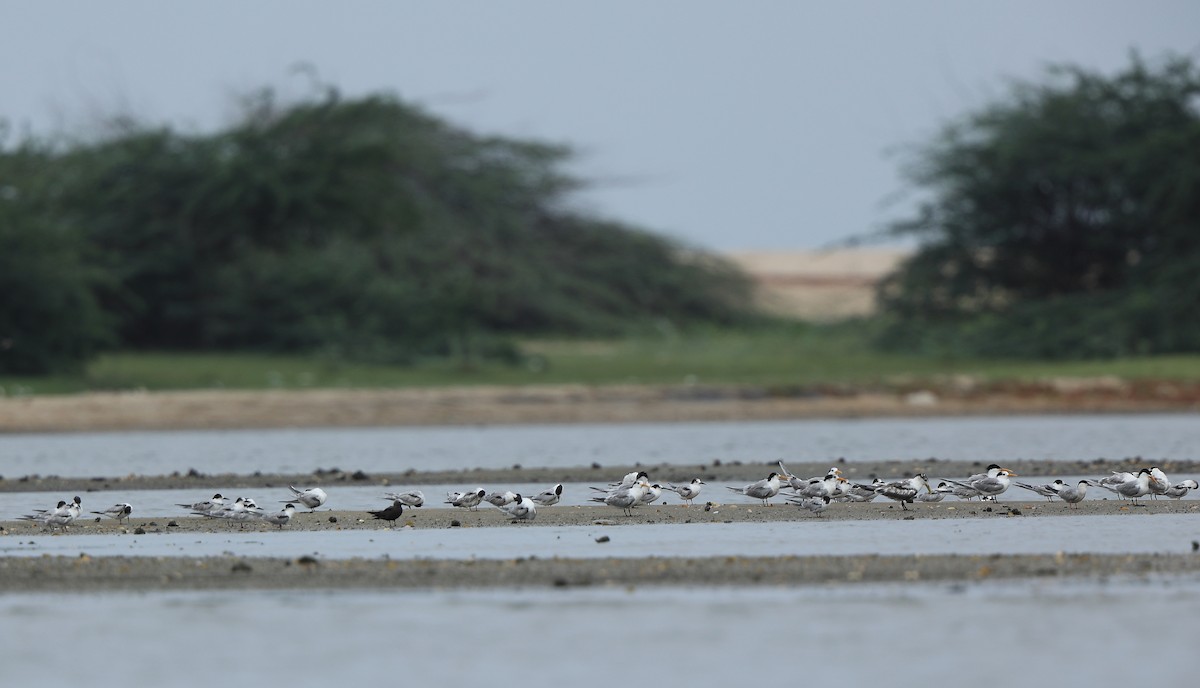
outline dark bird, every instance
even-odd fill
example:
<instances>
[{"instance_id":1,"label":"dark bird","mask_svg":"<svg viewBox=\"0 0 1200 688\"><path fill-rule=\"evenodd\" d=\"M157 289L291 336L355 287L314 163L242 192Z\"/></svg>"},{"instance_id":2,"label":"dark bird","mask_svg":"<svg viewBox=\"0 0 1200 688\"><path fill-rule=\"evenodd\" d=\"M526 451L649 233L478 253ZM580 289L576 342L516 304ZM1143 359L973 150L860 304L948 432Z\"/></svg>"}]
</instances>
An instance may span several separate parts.
<instances>
[{"instance_id":1,"label":"dark bird","mask_svg":"<svg viewBox=\"0 0 1200 688\"><path fill-rule=\"evenodd\" d=\"M371 511L367 512L377 519L391 521L393 528L395 521L403 514L404 506L400 500L395 500L391 506L379 511Z\"/></svg>"}]
</instances>

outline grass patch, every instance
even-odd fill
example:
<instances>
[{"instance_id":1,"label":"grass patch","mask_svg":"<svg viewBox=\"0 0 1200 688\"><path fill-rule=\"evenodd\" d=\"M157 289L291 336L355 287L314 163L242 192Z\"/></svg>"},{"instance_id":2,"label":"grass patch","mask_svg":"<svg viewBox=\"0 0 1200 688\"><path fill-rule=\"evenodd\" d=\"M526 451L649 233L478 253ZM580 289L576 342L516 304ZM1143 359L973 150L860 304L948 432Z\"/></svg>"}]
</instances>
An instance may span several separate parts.
<instances>
[{"instance_id":1,"label":"grass patch","mask_svg":"<svg viewBox=\"0 0 1200 688\"><path fill-rule=\"evenodd\" d=\"M1133 379L1200 379L1200 356L1170 356L1098 361L1060 362L947 359L880 353L867 346L866 324L808 325L797 324L750 331L707 331L599 341L541 340L522 342L523 364L486 363L465 367L456 361L436 359L403 366L362 364L317 357L244 354L119 352L101 356L81 375L26 378L0 376L0 386L8 396L106 390L382 388L455 385L604 384L735 384L786 386L841 383L863 385L964 374L986 380L1111 376Z\"/></svg>"}]
</instances>

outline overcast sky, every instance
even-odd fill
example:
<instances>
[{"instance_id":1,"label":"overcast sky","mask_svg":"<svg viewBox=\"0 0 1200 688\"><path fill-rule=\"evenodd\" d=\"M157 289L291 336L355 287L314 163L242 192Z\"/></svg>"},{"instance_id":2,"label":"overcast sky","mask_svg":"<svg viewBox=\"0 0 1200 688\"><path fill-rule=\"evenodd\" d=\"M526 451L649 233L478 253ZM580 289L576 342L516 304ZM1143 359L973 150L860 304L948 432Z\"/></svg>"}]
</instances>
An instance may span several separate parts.
<instances>
[{"instance_id":1,"label":"overcast sky","mask_svg":"<svg viewBox=\"0 0 1200 688\"><path fill-rule=\"evenodd\" d=\"M232 120L232 95L266 85L301 94L307 83L290 69L303 61L348 95L389 91L475 131L569 143L582 154L575 169L598 185L580 201L588 210L713 249L815 248L870 231L904 215L912 201L886 202L903 189L896 150L925 139L942 123L1002 95L1006 78L1036 78L1047 63L1066 61L1109 72L1126 65L1131 48L1152 59L1168 53L1200 55L1200 2L1193 0L741 0L492 0L358 1L260 0L0 0L0 117L37 131L86 126L96 114L127 111L149 121L168 121L188 130L210 130Z\"/></svg>"}]
</instances>

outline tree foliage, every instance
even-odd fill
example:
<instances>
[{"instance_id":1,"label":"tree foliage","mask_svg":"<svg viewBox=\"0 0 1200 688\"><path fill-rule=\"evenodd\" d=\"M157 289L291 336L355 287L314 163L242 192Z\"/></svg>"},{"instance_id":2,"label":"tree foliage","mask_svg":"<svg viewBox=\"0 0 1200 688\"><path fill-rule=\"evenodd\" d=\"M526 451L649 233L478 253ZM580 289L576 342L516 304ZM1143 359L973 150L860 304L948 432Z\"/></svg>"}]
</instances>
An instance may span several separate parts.
<instances>
[{"instance_id":1,"label":"tree foliage","mask_svg":"<svg viewBox=\"0 0 1200 688\"><path fill-rule=\"evenodd\" d=\"M49 224L26 200L39 191L31 186L39 179L38 171L45 165L45 158L38 150L22 146L0 159L0 370L22 374L42 374L57 370L72 370L110 341L109 320L102 311L94 294L104 286L101 274L86 265L81 254L82 243L65 228ZM22 189L11 182L19 179L30 181Z\"/></svg>"},{"instance_id":2,"label":"tree foliage","mask_svg":"<svg viewBox=\"0 0 1200 688\"><path fill-rule=\"evenodd\" d=\"M1053 67L1043 83L1017 83L1006 98L950 125L922 150L909 174L915 185L931 193L915 217L892 228L895 235L917 237L921 247L900 271L882 285L881 299L890 322L883 340L894 347L974 354L1061 357L1107 356L1200 350L1200 73L1190 60L1175 58L1152 67L1135 55L1128 67L1111 77L1074 67Z\"/></svg>"},{"instance_id":3,"label":"tree foliage","mask_svg":"<svg viewBox=\"0 0 1200 688\"><path fill-rule=\"evenodd\" d=\"M283 106L266 90L250 100L243 120L212 135L185 135L168 128L129 127L97 143L23 142L21 155L37 157L29 176L16 175L17 151L6 151L1 182L16 190L22 216L8 231L45 247L36 249L47 262L81 260L80 275L93 270L102 279L70 281L80 300L96 304L118 346L161 349L249 349L302 352L395 361L428 354L474 356L511 350L504 340L515 333L612 334L664 319L680 324L747 320L748 281L728 264L642 230L588 217L570 209L571 195L582 183L561 170L573 153L561 145L471 134L388 95L346 100L331 89L316 99ZM48 276L26 275L31 290L52 283ZM71 238L56 250L51 236ZM0 370L12 364L0 351Z\"/></svg>"}]
</instances>

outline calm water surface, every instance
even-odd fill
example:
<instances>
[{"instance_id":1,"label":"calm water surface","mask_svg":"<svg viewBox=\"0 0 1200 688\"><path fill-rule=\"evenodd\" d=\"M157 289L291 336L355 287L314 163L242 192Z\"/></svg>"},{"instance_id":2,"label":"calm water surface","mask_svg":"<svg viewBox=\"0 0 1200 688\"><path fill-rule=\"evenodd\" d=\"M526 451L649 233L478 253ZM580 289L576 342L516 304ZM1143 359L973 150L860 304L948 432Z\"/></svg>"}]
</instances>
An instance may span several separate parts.
<instances>
[{"instance_id":1,"label":"calm water surface","mask_svg":"<svg viewBox=\"0 0 1200 688\"><path fill-rule=\"evenodd\" d=\"M0 654L0 684L7 686L66 685L186 686L235 684L344 686L488 684L599 686L634 683L669 686L770 684L927 686L962 682L979 687L1027 685L1194 685L1194 620L1200 613L1200 581L1190 577L1148 580L988 582L951 585L920 584L782 588L674 588L466 591L208 592L84 595L56 594L0 595L0 627L7 630Z\"/></svg>"},{"instance_id":2,"label":"calm water surface","mask_svg":"<svg viewBox=\"0 0 1200 688\"><path fill-rule=\"evenodd\" d=\"M0 435L0 475L7 477L36 474L70 476L161 474L194 469L207 473L308 472L321 468L382 472L522 466L553 467L668 463L689 464L722 461L808 461L917 459L932 457L948 460L1034 459L1067 460L1140 456L1163 459L1195 459L1200 448L1200 416L1193 414L1149 415L1029 416L960 418L822 420L779 422L671 423L640 424L435 427Z\"/></svg>"},{"instance_id":3,"label":"calm water surface","mask_svg":"<svg viewBox=\"0 0 1200 688\"><path fill-rule=\"evenodd\" d=\"M213 683L346 685L484 683L610 687L631 682L668 685L748 685L766 682L927 686L947 681L987 687L1049 682L1055 685L1190 684L1195 680L1193 620L1200 614L1200 581L1193 577L1150 579L786 588L679 588L453 591L206 592L84 595L0 594L0 686L73 685L187 686ZM1195 414L555 426L345 429L0 436L0 474L81 476L201 472L308 472L321 467L383 472L484 467L777 460L993 459L1196 458L1200 424ZM376 531L0 537L0 556L139 554L163 556L201 554L413 558L618 557L816 553L1185 552L1200 534L1196 515L1127 515L1084 518L703 524ZM3 494L0 511L23 513L59 496ZM169 509L182 490L143 495L140 515ZM377 487L337 494L338 508L376 504ZM97 509L136 497L111 492L85 495L86 504Z\"/></svg>"}]
</instances>

